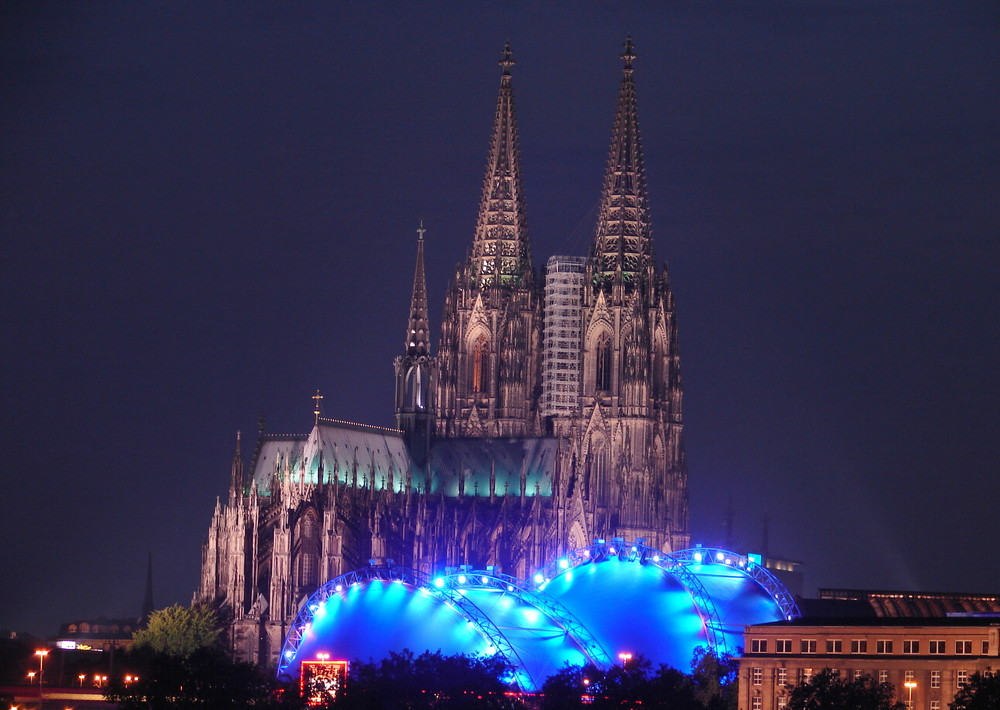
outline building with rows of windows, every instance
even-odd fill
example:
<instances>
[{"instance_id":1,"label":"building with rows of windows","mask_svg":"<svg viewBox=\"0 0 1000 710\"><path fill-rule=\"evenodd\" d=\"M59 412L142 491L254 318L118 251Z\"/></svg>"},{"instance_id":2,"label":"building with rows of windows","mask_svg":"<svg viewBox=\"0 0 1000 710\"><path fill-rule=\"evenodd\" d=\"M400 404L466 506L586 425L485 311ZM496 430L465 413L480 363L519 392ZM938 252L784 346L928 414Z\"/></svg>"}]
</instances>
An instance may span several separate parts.
<instances>
[{"instance_id":1,"label":"building with rows of windows","mask_svg":"<svg viewBox=\"0 0 1000 710\"><path fill-rule=\"evenodd\" d=\"M790 687L809 680L815 674L825 669L837 670L841 677L849 679L870 676L878 682L892 684L899 700L918 710L946 710L958 689L973 673L1000 666L1000 616L953 616L932 618L802 618L791 621L747 626L744 655L740 660L739 710L777 710L787 706Z\"/></svg>"}]
</instances>

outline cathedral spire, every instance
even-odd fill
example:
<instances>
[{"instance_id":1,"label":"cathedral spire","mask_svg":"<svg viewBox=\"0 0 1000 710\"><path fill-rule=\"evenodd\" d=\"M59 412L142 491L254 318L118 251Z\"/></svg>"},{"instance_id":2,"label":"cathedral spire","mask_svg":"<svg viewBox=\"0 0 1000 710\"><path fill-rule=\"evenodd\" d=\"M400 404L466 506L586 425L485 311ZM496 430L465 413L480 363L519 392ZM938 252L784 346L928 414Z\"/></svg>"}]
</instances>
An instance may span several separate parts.
<instances>
[{"instance_id":1,"label":"cathedral spire","mask_svg":"<svg viewBox=\"0 0 1000 710\"><path fill-rule=\"evenodd\" d=\"M614 125L593 250L595 277L601 283L615 282L630 288L652 262L652 242L637 114L635 90L632 65L635 57L632 39L627 37L621 57L624 63Z\"/></svg>"},{"instance_id":2,"label":"cathedral spire","mask_svg":"<svg viewBox=\"0 0 1000 710\"><path fill-rule=\"evenodd\" d=\"M230 495L230 502L234 503L236 499L243 495L243 466L241 448L241 432L237 429L236 436L236 441L234 455L231 470Z\"/></svg>"},{"instance_id":3,"label":"cathedral spire","mask_svg":"<svg viewBox=\"0 0 1000 710\"><path fill-rule=\"evenodd\" d=\"M518 287L530 280L532 272L521 181L516 124L510 71L514 63L508 41L499 63L502 69L498 103L474 240L469 258L467 278L470 284L479 287L496 285Z\"/></svg>"},{"instance_id":4,"label":"cathedral spire","mask_svg":"<svg viewBox=\"0 0 1000 710\"><path fill-rule=\"evenodd\" d=\"M417 231L418 235L417 254L413 285L410 314L404 347L405 354L411 357L430 356L428 304L424 263L424 239L425 229L421 218L420 225Z\"/></svg>"}]
</instances>

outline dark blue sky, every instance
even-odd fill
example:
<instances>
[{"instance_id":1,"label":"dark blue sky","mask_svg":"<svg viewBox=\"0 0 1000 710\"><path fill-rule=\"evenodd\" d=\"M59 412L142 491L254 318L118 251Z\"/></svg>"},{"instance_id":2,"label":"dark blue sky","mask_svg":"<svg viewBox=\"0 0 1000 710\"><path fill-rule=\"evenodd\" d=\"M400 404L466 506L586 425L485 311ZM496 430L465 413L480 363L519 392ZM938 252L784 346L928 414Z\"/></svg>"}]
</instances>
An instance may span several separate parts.
<instances>
[{"instance_id":1,"label":"dark blue sky","mask_svg":"<svg viewBox=\"0 0 1000 710\"><path fill-rule=\"evenodd\" d=\"M680 321L694 538L722 543L726 505L733 500L737 547L758 548L763 514L771 516L771 550L805 562L807 589L823 586L1000 592L997 477L1000 466L998 358L1000 195L1000 7L993 2L717 1L644 3L8 3L0 12L0 249L2 308L0 627L51 635L71 617L139 614L147 553L154 555L156 603L188 602L197 583L201 545L216 496L225 492L236 429L252 434L261 409L271 432L307 432L314 389L323 390L327 416L385 425L392 423L392 358L402 348L419 217L426 222L428 284L436 330L447 278L471 241L499 79L496 61L505 40L511 41L528 216L536 266L555 253L585 253L592 237L626 34L637 44L636 78L657 257L669 261Z\"/></svg>"}]
</instances>

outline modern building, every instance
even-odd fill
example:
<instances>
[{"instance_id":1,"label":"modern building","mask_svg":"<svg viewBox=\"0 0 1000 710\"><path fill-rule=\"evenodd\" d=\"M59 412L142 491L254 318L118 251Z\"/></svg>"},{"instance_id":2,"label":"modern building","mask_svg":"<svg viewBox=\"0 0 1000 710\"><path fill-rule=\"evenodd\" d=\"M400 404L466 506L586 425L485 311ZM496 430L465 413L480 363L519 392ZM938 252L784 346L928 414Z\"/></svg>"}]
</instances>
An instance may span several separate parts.
<instances>
[{"instance_id":1,"label":"modern building","mask_svg":"<svg viewBox=\"0 0 1000 710\"><path fill-rule=\"evenodd\" d=\"M966 683L973 673L1000 666L1000 617L961 616L926 618L908 617L829 618L807 617L747 627L739 673L739 710L777 710L787 706L790 687L806 681L823 669L837 670L842 678L853 679L868 675L879 683L892 683L898 699L919 710L945 710L962 684Z\"/></svg>"},{"instance_id":2,"label":"modern building","mask_svg":"<svg viewBox=\"0 0 1000 710\"><path fill-rule=\"evenodd\" d=\"M665 268L655 264L636 102L632 41L621 56L624 64L594 240L587 257L560 257L543 280L534 269L526 223L511 72L514 62L508 45L502 54L499 91L478 218L468 254L447 289L437 349L432 350L424 260L427 249L421 224L411 300L402 352L395 361L396 429L339 421L321 416L318 392L311 431L298 434L266 434L261 423L250 464L245 470L239 435L227 498L217 503L203 550L201 581L194 599L216 604L229 622L229 641L241 657L273 665L303 602L326 582L375 561L433 576L447 567L489 568L525 580L549 562L600 539L625 538L666 553L689 548L687 475L682 442L682 392L674 301ZM557 377L563 363L568 379Z\"/></svg>"}]
</instances>

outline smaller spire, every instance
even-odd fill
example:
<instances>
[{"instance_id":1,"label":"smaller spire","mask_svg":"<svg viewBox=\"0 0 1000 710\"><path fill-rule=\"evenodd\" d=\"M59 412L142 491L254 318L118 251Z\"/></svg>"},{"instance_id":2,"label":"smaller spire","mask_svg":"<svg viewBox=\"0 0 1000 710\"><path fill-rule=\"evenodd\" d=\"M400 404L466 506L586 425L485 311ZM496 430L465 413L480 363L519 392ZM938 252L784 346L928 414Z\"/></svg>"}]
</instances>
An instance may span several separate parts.
<instances>
[{"instance_id":1,"label":"smaller spire","mask_svg":"<svg viewBox=\"0 0 1000 710\"><path fill-rule=\"evenodd\" d=\"M234 504L237 498L243 494L243 466L241 448L241 431L237 429L235 449L231 471L230 498L230 503Z\"/></svg>"},{"instance_id":2,"label":"smaller spire","mask_svg":"<svg viewBox=\"0 0 1000 710\"><path fill-rule=\"evenodd\" d=\"M418 240L416 261L412 292L410 312L404 344L404 352L408 357L430 356L429 326L429 313L424 263L424 236L426 231L422 218L417 229Z\"/></svg>"},{"instance_id":3,"label":"smaller spire","mask_svg":"<svg viewBox=\"0 0 1000 710\"><path fill-rule=\"evenodd\" d=\"M509 41L506 41L503 54L498 63L503 68L502 75L505 76L510 76L510 68L516 63L513 59Z\"/></svg>"},{"instance_id":4,"label":"smaller spire","mask_svg":"<svg viewBox=\"0 0 1000 710\"><path fill-rule=\"evenodd\" d=\"M315 394L311 397L314 401L314 424L318 424L318 420L321 412L321 400L325 398L320 394L320 390L318 388Z\"/></svg>"},{"instance_id":5,"label":"smaller spire","mask_svg":"<svg viewBox=\"0 0 1000 710\"><path fill-rule=\"evenodd\" d=\"M624 44L624 51L620 58L624 61L624 68L627 72L633 70L632 63L636 57L634 53L634 49L631 36L628 35Z\"/></svg>"},{"instance_id":6,"label":"smaller spire","mask_svg":"<svg viewBox=\"0 0 1000 710\"><path fill-rule=\"evenodd\" d=\"M147 574L145 588L145 592L142 609L142 625L146 622L154 610L153 593L152 560L151 552L148 556Z\"/></svg>"}]
</instances>

